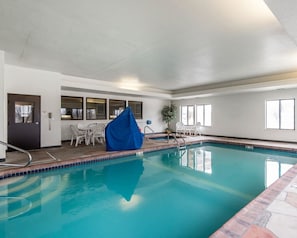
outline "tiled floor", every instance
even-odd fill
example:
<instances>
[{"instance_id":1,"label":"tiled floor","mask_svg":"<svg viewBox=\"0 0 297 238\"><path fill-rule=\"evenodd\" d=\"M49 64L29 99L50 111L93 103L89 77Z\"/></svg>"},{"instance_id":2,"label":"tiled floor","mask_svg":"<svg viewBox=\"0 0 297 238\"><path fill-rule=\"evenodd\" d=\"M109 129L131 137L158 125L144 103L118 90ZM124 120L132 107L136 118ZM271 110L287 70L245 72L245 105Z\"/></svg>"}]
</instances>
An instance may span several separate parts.
<instances>
[{"instance_id":1,"label":"tiled floor","mask_svg":"<svg viewBox=\"0 0 297 238\"><path fill-rule=\"evenodd\" d=\"M259 237L283 237L288 238L293 237L297 237L297 164L284 175L239 212L216 232L212 236L213 238L234 237L242 237L246 238ZM104 145L88 146L80 145L77 147L70 146L69 143L65 143L60 147L39 149L41 150L30 151L33 157L33 161L31 167L22 168L0 167L0 179L12 176L19 173L35 172L45 168L52 168L94 160L109 159L121 156L160 149L177 146L175 142L157 142L149 140L145 140L143 147L139 150L135 151L111 152L106 152ZM221 142L231 144L238 144L256 147L273 148L295 152L297 153L297 143L284 143L254 140L238 139L219 137L209 137L205 136L201 137L185 137L186 144L197 143L202 141ZM17 152L8 152L6 162L13 163L25 163L27 158L24 154ZM182 145L183 140L179 139Z\"/></svg>"}]
</instances>

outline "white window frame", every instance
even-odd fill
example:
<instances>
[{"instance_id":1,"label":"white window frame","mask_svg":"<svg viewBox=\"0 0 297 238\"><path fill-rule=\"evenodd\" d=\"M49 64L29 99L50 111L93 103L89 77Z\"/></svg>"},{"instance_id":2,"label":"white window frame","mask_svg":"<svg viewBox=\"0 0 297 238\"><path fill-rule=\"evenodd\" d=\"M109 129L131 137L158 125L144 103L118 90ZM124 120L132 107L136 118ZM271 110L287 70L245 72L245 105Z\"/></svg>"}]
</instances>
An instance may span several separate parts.
<instances>
[{"instance_id":1,"label":"white window frame","mask_svg":"<svg viewBox=\"0 0 297 238\"><path fill-rule=\"evenodd\" d=\"M201 126L205 126L210 127L212 126L212 105L210 104L198 104L200 105L196 105L196 123L200 122L201 124ZM206 118L206 107L209 107L210 105L210 114L207 116L210 118L209 123L205 122L207 121ZM202 107L202 116L198 115L199 112L198 107ZM202 120L199 119L201 118Z\"/></svg>"},{"instance_id":2,"label":"white window frame","mask_svg":"<svg viewBox=\"0 0 297 238\"><path fill-rule=\"evenodd\" d=\"M265 127L266 129L283 130L295 130L295 99L291 99L280 99L266 100L265 103ZM292 101L293 103L293 118L290 119L293 120L293 128L284 128L282 125L282 117L285 112L282 109L282 101ZM273 127L268 125L269 124L268 121L269 117L268 112L268 103L270 102L277 102L278 104L278 119L277 117L278 122L278 126Z\"/></svg>"},{"instance_id":3,"label":"white window frame","mask_svg":"<svg viewBox=\"0 0 297 238\"><path fill-rule=\"evenodd\" d=\"M185 125L194 125L195 121L195 106L193 105L181 105L180 108L180 121ZM192 108L193 110L193 123L190 123L189 120L189 110L190 112L189 108ZM183 114L182 116L183 111L183 107L184 108L186 107L186 120L187 121L183 120Z\"/></svg>"}]
</instances>

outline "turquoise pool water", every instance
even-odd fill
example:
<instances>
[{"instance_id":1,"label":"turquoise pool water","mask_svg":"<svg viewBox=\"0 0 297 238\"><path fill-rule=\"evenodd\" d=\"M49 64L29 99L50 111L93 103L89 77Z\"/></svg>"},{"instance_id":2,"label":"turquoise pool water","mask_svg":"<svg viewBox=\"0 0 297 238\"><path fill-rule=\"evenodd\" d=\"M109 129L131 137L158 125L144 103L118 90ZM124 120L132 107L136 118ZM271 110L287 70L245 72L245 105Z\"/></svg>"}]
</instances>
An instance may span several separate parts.
<instances>
[{"instance_id":1,"label":"turquoise pool water","mask_svg":"<svg viewBox=\"0 0 297 238\"><path fill-rule=\"evenodd\" d=\"M0 238L29 237L36 238L95 237L207 237L211 234L282 174L297 162L297 155L286 153L264 150L247 150L232 146L223 146L216 144L207 144L191 147L186 151L166 150L144 154L143 156L132 156L114 160L20 177L15 177L0 181Z\"/></svg>"}]
</instances>

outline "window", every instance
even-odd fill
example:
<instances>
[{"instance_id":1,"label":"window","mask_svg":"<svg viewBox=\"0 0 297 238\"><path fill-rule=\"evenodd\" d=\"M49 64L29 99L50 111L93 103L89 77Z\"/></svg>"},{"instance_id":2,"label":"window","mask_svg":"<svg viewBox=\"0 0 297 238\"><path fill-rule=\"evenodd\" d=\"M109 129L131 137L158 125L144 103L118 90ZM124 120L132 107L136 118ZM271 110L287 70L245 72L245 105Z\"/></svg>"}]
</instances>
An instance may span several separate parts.
<instances>
[{"instance_id":1,"label":"window","mask_svg":"<svg viewBox=\"0 0 297 238\"><path fill-rule=\"evenodd\" d=\"M212 106L210 104L207 104L203 105L197 105L196 108L196 118L197 118L196 122L200 122L202 126L211 126L211 122Z\"/></svg>"},{"instance_id":2,"label":"window","mask_svg":"<svg viewBox=\"0 0 297 238\"><path fill-rule=\"evenodd\" d=\"M107 119L106 109L107 101L106 99L94 98L87 98L86 101L86 119L89 120L102 120Z\"/></svg>"},{"instance_id":3,"label":"window","mask_svg":"<svg viewBox=\"0 0 297 238\"><path fill-rule=\"evenodd\" d=\"M131 109L134 115L135 119L140 119L144 118L142 116L142 102L138 101L128 101L128 105Z\"/></svg>"},{"instance_id":4,"label":"window","mask_svg":"<svg viewBox=\"0 0 297 238\"><path fill-rule=\"evenodd\" d=\"M109 100L109 119L113 119L117 117L123 110L124 112L124 110L126 106L126 101L124 100L111 100L113 99Z\"/></svg>"},{"instance_id":5,"label":"window","mask_svg":"<svg viewBox=\"0 0 297 238\"><path fill-rule=\"evenodd\" d=\"M293 99L283 99L279 100L272 100L266 101L266 128L269 129L295 129L295 100Z\"/></svg>"},{"instance_id":6,"label":"window","mask_svg":"<svg viewBox=\"0 0 297 238\"><path fill-rule=\"evenodd\" d=\"M33 102L17 101L15 103L15 123L33 123L34 119L34 104Z\"/></svg>"},{"instance_id":7,"label":"window","mask_svg":"<svg viewBox=\"0 0 297 238\"><path fill-rule=\"evenodd\" d=\"M81 97L76 97L62 96L61 99L61 119L64 120L82 120L83 118L83 98Z\"/></svg>"},{"instance_id":8,"label":"window","mask_svg":"<svg viewBox=\"0 0 297 238\"><path fill-rule=\"evenodd\" d=\"M181 106L181 120L184 125L194 125L194 106L192 105L187 105L185 106Z\"/></svg>"}]
</instances>

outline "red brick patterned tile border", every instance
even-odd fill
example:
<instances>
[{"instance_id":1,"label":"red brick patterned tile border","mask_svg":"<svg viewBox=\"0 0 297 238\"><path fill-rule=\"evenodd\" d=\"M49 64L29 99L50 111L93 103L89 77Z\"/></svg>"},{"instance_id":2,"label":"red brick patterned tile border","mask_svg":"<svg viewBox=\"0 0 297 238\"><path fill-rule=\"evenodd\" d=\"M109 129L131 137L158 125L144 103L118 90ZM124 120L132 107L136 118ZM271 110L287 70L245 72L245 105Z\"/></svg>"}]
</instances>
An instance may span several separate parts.
<instances>
[{"instance_id":1,"label":"red brick patterned tile border","mask_svg":"<svg viewBox=\"0 0 297 238\"><path fill-rule=\"evenodd\" d=\"M273 233L265 228L254 225L252 225L243 236L243 238L278 238Z\"/></svg>"}]
</instances>

